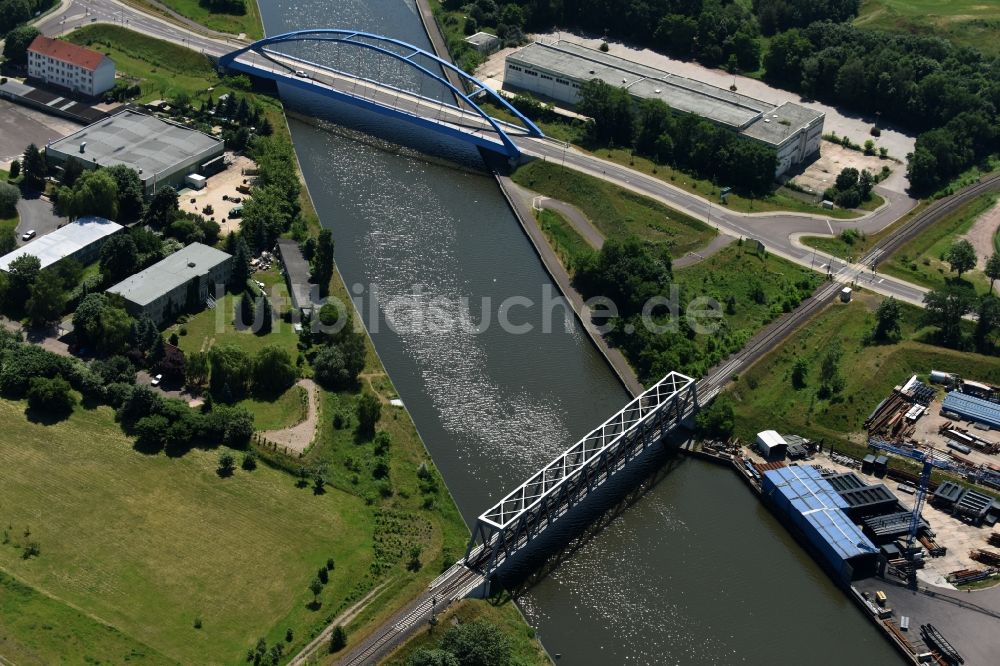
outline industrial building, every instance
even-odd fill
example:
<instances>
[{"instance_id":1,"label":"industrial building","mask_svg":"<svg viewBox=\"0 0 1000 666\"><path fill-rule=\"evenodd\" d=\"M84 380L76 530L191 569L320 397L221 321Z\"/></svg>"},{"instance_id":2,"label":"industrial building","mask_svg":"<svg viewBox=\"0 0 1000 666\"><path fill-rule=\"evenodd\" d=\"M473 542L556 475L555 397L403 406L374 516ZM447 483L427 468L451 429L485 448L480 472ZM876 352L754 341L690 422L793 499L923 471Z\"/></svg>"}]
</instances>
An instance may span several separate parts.
<instances>
[{"instance_id":1,"label":"industrial building","mask_svg":"<svg viewBox=\"0 0 1000 666\"><path fill-rule=\"evenodd\" d=\"M94 97L114 87L116 67L113 61L101 52L58 39L53 39L40 35L32 41L27 50L29 78L70 90L90 97Z\"/></svg>"},{"instance_id":2,"label":"industrial building","mask_svg":"<svg viewBox=\"0 0 1000 666\"><path fill-rule=\"evenodd\" d=\"M785 439L777 432L773 430L768 430L757 433L755 444L757 451L767 460L783 460L787 454L788 445Z\"/></svg>"},{"instance_id":3,"label":"industrial building","mask_svg":"<svg viewBox=\"0 0 1000 666\"><path fill-rule=\"evenodd\" d=\"M147 195L152 195L160 188L168 186L177 188L182 187L188 174L210 175L223 167L224 142L206 134L179 124L127 109L49 144L45 150L49 162L58 165L64 163L71 157L78 159L87 169L123 164L137 170Z\"/></svg>"},{"instance_id":4,"label":"industrial building","mask_svg":"<svg viewBox=\"0 0 1000 666\"><path fill-rule=\"evenodd\" d=\"M106 292L119 295L125 300L126 307L133 316L147 315L158 325L165 323L181 312L197 310L212 299L216 292L216 285L226 286L231 272L231 255L200 243L193 243L161 261L109 288Z\"/></svg>"},{"instance_id":5,"label":"industrial building","mask_svg":"<svg viewBox=\"0 0 1000 666\"><path fill-rule=\"evenodd\" d=\"M83 264L87 264L97 259L104 243L109 237L123 229L121 225L100 217L86 216L69 223L7 254L0 258L0 271L8 272L11 261L25 255L32 255L39 258L42 270L65 259L71 258Z\"/></svg>"},{"instance_id":6,"label":"industrial building","mask_svg":"<svg viewBox=\"0 0 1000 666\"><path fill-rule=\"evenodd\" d=\"M941 410L943 414L949 415L953 414L965 420L979 423L989 426L994 429L1000 430L1000 404L958 391L952 391L947 394L943 402Z\"/></svg>"},{"instance_id":7,"label":"industrial building","mask_svg":"<svg viewBox=\"0 0 1000 666\"><path fill-rule=\"evenodd\" d=\"M777 154L776 178L819 152L824 120L824 113L793 103L777 106L727 90L572 43L560 41L552 44L536 42L506 56L504 86L527 91L571 106L579 102L581 84L594 79L628 90L635 100L659 99L676 111L696 115L774 148Z\"/></svg>"},{"instance_id":8,"label":"industrial building","mask_svg":"<svg viewBox=\"0 0 1000 666\"><path fill-rule=\"evenodd\" d=\"M809 547L819 555L821 562L842 582L872 575L875 571L878 549L849 518L845 512L849 505L819 471L811 467L784 467L763 472L761 493L781 520L792 526Z\"/></svg>"}]
</instances>

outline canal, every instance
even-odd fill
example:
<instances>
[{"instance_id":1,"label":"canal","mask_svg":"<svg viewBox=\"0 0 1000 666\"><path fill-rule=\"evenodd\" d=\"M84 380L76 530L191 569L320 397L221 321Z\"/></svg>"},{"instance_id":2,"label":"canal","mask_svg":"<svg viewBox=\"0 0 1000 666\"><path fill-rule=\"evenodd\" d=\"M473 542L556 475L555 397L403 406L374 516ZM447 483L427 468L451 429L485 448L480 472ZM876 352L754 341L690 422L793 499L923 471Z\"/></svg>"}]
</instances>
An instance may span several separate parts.
<instances>
[{"instance_id":1,"label":"canal","mask_svg":"<svg viewBox=\"0 0 1000 666\"><path fill-rule=\"evenodd\" d=\"M557 309L552 333L543 332L544 314L541 308L510 310L511 322L531 325L531 332L512 335L496 324L498 304L515 295L541 301L552 284L493 179L472 167L475 156L455 155L464 166L425 159L421 154L320 124L291 121L292 134L305 177L324 226L333 230L339 269L366 311L373 305L379 310L377 330L366 317L378 352L467 521L625 403L627 394L575 322L567 330ZM899 662L892 649L729 470L694 461L682 461L654 488L520 600L522 609L549 651L567 664L866 664ZM261 5L267 34L309 27L338 27L371 31L430 48L412 0L275 0ZM436 311L452 315L467 298L476 323L491 309L494 323L479 333L465 327L428 325ZM312 116L325 115L318 99L289 99L291 107Z\"/></svg>"}]
</instances>

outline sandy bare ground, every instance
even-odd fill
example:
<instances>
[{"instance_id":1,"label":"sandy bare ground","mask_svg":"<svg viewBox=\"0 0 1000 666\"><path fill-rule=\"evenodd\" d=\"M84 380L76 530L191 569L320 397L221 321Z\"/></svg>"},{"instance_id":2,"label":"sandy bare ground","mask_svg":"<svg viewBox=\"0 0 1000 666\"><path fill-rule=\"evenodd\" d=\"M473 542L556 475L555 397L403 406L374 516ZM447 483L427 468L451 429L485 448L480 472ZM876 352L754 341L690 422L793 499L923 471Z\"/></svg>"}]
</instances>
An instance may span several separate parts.
<instances>
[{"instance_id":1,"label":"sandy bare ground","mask_svg":"<svg viewBox=\"0 0 1000 666\"><path fill-rule=\"evenodd\" d=\"M223 196L240 197L243 203L247 197L235 189L245 181L251 181L251 177L245 176L243 172L257 168L252 160L243 155L235 156L231 153L226 154L231 161L229 166L222 172L209 177L204 188L200 190L185 188L180 193L179 207L184 211L197 214L213 220L220 224L222 236L239 229L239 218L228 218L229 211L239 204L221 199ZM202 210L208 205L212 205L213 213L205 214Z\"/></svg>"},{"instance_id":2,"label":"sandy bare ground","mask_svg":"<svg viewBox=\"0 0 1000 666\"><path fill-rule=\"evenodd\" d=\"M273 443L279 447L283 447L301 454L307 449L314 439L318 417L318 388L311 379L301 379L297 384L307 391L309 398L308 404L309 408L307 417L300 423L287 429L267 431L260 433L261 437Z\"/></svg>"},{"instance_id":3,"label":"sandy bare ground","mask_svg":"<svg viewBox=\"0 0 1000 666\"><path fill-rule=\"evenodd\" d=\"M995 250L992 240L1000 227L1000 202L996 202L993 207L981 214L972 227L962 238L969 241L975 249L977 257L977 270L984 270L987 259L992 255Z\"/></svg>"},{"instance_id":4,"label":"sandy bare ground","mask_svg":"<svg viewBox=\"0 0 1000 666\"><path fill-rule=\"evenodd\" d=\"M866 169L873 174L879 174L883 166L888 166L892 171L901 168L897 163L889 159L883 160L876 156L866 156L861 151L852 150L828 141L823 140L821 147L821 155L800 174L792 179L799 186L809 189L818 194L822 194L826 189L834 185L838 174L845 168L852 167L860 171Z\"/></svg>"}]
</instances>

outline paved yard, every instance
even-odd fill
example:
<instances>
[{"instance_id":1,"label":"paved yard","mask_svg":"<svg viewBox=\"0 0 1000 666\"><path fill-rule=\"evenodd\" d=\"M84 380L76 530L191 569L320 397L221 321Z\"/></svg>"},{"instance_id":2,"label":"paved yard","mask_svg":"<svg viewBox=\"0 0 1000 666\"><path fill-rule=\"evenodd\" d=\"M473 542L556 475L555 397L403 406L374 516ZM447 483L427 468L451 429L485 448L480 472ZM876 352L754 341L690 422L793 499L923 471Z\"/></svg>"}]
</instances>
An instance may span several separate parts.
<instances>
[{"instance_id":1,"label":"paved yard","mask_svg":"<svg viewBox=\"0 0 1000 666\"><path fill-rule=\"evenodd\" d=\"M866 156L862 152L850 149L827 141L822 141L820 157L807 167L802 173L792 179L797 185L811 190L820 196L826 189L835 185L837 175L845 168L856 168L859 172L865 169L874 174L879 174L883 166L887 166L894 171L901 170L906 171L904 166L890 159L883 160L876 156ZM893 183L891 178L888 182Z\"/></svg>"},{"instance_id":2,"label":"paved yard","mask_svg":"<svg viewBox=\"0 0 1000 666\"><path fill-rule=\"evenodd\" d=\"M47 142L60 138L79 129L82 125L20 106L6 100L0 100L0 168L8 170L11 162L21 156L28 144L33 143L43 148Z\"/></svg>"},{"instance_id":3,"label":"paved yard","mask_svg":"<svg viewBox=\"0 0 1000 666\"><path fill-rule=\"evenodd\" d=\"M228 218L229 211L238 204L222 199L224 195L230 197L239 197L245 201L246 195L238 192L237 187L247 181L252 182L252 177L244 175L244 171L248 171L256 168L255 162L244 156L235 156L231 153L227 153L227 158L231 160L229 167L224 171L208 178L205 187L201 190L185 189L180 192L180 208L185 211L201 215L220 223L222 236L239 229L239 218ZM206 214L202 212L208 204L212 206L213 214Z\"/></svg>"},{"instance_id":4,"label":"paved yard","mask_svg":"<svg viewBox=\"0 0 1000 666\"><path fill-rule=\"evenodd\" d=\"M28 230L34 230L38 233L34 240L54 231L69 220L56 216L51 203L48 199L37 197L39 198L23 198L18 202L17 207L20 220L16 231L18 244L22 246L21 235Z\"/></svg>"}]
</instances>

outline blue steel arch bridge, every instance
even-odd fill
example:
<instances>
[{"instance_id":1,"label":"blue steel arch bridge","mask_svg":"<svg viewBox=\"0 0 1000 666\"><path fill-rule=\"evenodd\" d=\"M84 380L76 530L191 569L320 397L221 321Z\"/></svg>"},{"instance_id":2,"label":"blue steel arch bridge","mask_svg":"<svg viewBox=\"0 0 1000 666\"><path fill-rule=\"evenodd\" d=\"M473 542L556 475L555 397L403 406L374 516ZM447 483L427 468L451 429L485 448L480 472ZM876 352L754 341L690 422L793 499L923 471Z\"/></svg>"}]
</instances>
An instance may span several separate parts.
<instances>
[{"instance_id":1,"label":"blue steel arch bridge","mask_svg":"<svg viewBox=\"0 0 1000 666\"><path fill-rule=\"evenodd\" d=\"M219 66L227 71L239 72L321 95L381 115L410 123L424 129L467 142L510 159L518 159L522 153L511 136L543 137L541 130L503 97L474 77L434 54L403 41L357 30L318 28L285 33L265 38L220 57ZM392 63L416 76L417 90L407 90L398 82L379 81L382 63ZM476 102L481 99L488 100L516 118L520 125L496 120ZM317 62L324 44L336 50L335 65ZM371 60L381 64L375 72L363 72L371 68ZM361 55L374 56L365 64ZM430 84L431 93L425 91L425 84Z\"/></svg>"}]
</instances>

